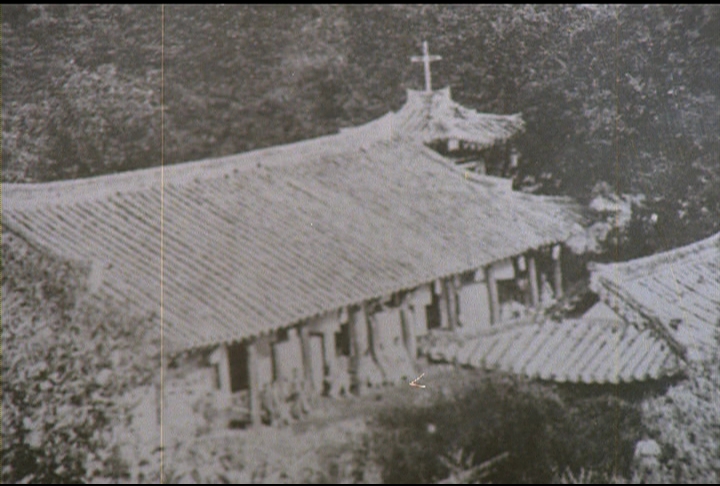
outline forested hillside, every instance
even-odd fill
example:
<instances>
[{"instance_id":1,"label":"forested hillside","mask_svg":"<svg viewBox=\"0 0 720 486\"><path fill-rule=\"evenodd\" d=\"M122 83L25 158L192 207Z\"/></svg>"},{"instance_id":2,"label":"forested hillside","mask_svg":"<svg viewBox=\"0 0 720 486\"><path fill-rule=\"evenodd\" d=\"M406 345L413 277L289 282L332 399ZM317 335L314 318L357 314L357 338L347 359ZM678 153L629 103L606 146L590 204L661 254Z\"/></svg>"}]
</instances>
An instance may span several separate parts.
<instances>
[{"instance_id":1,"label":"forested hillside","mask_svg":"<svg viewBox=\"0 0 720 486\"><path fill-rule=\"evenodd\" d=\"M88 176L229 154L317 136L370 120L403 105L406 88L423 88L422 68L408 59L420 53L422 40L428 40L431 52L444 58L433 65L433 87L451 86L454 99L471 108L494 113L522 113L528 127L520 142L522 184L539 185L539 192L575 196L585 203L600 180L619 193L645 195L644 207L636 211L635 240L654 240L653 251L677 246L720 231L720 8L714 6L524 6L506 5L292 6L19 6L2 6L3 181L43 181Z\"/></svg>"}]
</instances>

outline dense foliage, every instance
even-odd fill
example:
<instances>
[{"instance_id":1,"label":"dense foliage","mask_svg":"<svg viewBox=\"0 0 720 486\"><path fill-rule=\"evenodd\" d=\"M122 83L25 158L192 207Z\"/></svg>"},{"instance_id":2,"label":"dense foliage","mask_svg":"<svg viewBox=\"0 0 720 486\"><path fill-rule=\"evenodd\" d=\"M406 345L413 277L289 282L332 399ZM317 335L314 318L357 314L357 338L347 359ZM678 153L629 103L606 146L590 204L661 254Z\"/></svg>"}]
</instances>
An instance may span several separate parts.
<instances>
[{"instance_id":1,"label":"dense foliage","mask_svg":"<svg viewBox=\"0 0 720 486\"><path fill-rule=\"evenodd\" d=\"M265 427L236 435L219 434L189 439L168 448L164 470L165 483L177 484L377 484L381 482L377 468L371 458L370 447L362 417L351 420L297 433L290 428L280 429Z\"/></svg>"},{"instance_id":2,"label":"dense foliage","mask_svg":"<svg viewBox=\"0 0 720 486\"><path fill-rule=\"evenodd\" d=\"M17 6L3 6L3 181L48 180L105 173L228 154L320 135L373 119L403 104L406 88L422 88L422 69L408 61L426 38L443 60L433 65L434 87L450 85L458 102L483 111L503 113L523 112L528 131L521 139L521 184L539 185L542 192L572 195L584 200L599 181L607 182L618 194L643 194L647 196L618 255L627 257L684 244L720 230L720 148L717 135L720 123L720 10L717 6L685 5L564 5L411 5L151 6Z\"/></svg>"},{"instance_id":3,"label":"dense foliage","mask_svg":"<svg viewBox=\"0 0 720 486\"><path fill-rule=\"evenodd\" d=\"M642 407L643 419L662 448L663 454L659 481L663 483L704 483L709 484L718 483L720 478L720 339L718 339L718 351L712 359L691 366L688 379L670 388L665 395L648 400Z\"/></svg>"},{"instance_id":4,"label":"dense foliage","mask_svg":"<svg viewBox=\"0 0 720 486\"><path fill-rule=\"evenodd\" d=\"M426 39L443 60L433 65L434 87L450 86L457 102L485 112L522 113L528 127L521 139L521 186L538 186L541 192L574 196L586 203L596 187L608 187L618 195L644 195L611 251L613 258L627 258L685 244L720 230L720 7L708 5L461 5L288 5L272 6L10 5L2 7L2 181L31 182L90 176L228 154L313 137L370 120L402 105L406 88L422 88L422 69L408 61ZM112 420L122 415L114 398L157 375L153 335L139 318L121 315L112 304L96 306L85 299L83 271L35 251L10 233L3 233L2 262L3 481L72 482L112 474ZM611 397L575 401L508 383L480 388L479 392L441 400L424 410L400 410L383 416L374 442L386 481L431 481L448 477L448 450L469 467L511 449L513 455L495 467L492 480L547 481L566 470L578 475L586 467L607 475L626 474L638 418L634 408ZM717 479L717 393L717 363L699 370L664 397L650 402L642 412L669 459L666 479L702 481Z\"/></svg>"},{"instance_id":5,"label":"dense foliage","mask_svg":"<svg viewBox=\"0 0 720 486\"><path fill-rule=\"evenodd\" d=\"M72 483L119 475L120 471L112 431L126 415L122 395L133 387L156 380L159 362L156 343L157 331L147 326L147 319L136 319L118 312L111 302L94 304L85 298L85 273L76 266L39 252L11 233L2 231L2 426L3 482Z\"/></svg>"},{"instance_id":6,"label":"dense foliage","mask_svg":"<svg viewBox=\"0 0 720 486\"><path fill-rule=\"evenodd\" d=\"M374 426L373 449L381 467L384 483L430 483L445 479L454 472L453 465L461 470L470 471L483 462L508 455L479 477L468 476L463 482L520 483L546 483L591 469L595 477L605 481L630 476L634 442L639 434L641 422L638 405L609 391L582 397L513 377L491 376L465 385L462 391L442 394L433 398L426 407L400 407L380 415Z\"/></svg>"}]
</instances>

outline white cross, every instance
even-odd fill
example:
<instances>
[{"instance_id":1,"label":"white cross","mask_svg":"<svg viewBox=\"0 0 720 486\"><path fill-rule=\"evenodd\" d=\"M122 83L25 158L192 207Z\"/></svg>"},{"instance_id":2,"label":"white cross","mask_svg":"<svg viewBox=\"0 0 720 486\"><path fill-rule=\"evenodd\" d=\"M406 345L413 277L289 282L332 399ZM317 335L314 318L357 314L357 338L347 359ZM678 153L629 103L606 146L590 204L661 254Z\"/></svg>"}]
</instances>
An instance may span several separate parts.
<instances>
[{"instance_id":1,"label":"white cross","mask_svg":"<svg viewBox=\"0 0 720 486\"><path fill-rule=\"evenodd\" d=\"M430 63L434 61L441 60L441 56L435 55L430 55L427 41L423 41L423 56L412 56L411 59L412 62L424 62L425 82L425 92L431 92L431 78Z\"/></svg>"}]
</instances>

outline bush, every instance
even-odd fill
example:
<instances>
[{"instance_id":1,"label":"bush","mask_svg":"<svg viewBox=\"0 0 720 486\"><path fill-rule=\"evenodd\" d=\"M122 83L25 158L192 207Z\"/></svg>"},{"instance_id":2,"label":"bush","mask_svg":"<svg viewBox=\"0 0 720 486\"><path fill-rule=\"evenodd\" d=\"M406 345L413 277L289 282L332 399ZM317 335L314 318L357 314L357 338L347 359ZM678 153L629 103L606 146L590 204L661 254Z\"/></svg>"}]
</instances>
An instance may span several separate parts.
<instances>
[{"instance_id":1,"label":"bush","mask_svg":"<svg viewBox=\"0 0 720 486\"><path fill-rule=\"evenodd\" d=\"M123 418L121 396L134 387L150 382L157 373L157 349L154 332L145 320L123 315L109 302L94 303L85 296L85 273L81 268L39 252L11 233L3 231L2 312L3 332L2 381L3 482L21 482L75 483L120 474L112 430Z\"/></svg>"},{"instance_id":2,"label":"bush","mask_svg":"<svg viewBox=\"0 0 720 486\"><path fill-rule=\"evenodd\" d=\"M661 465L659 481L663 483L717 483L720 478L720 398L720 352L716 352L712 358L690 366L687 379L672 386L665 395L651 398L642 404L642 421L662 448Z\"/></svg>"},{"instance_id":3,"label":"bush","mask_svg":"<svg viewBox=\"0 0 720 486\"><path fill-rule=\"evenodd\" d=\"M264 427L247 431L226 431L181 442L168 449L165 470L165 481L171 483L192 481L203 484L214 483L230 483L293 484L308 483L329 484L366 483L377 484L380 478L374 466L370 444L364 430L362 419L354 419L334 426L311 429L299 434L288 428L279 429Z\"/></svg>"},{"instance_id":4,"label":"bush","mask_svg":"<svg viewBox=\"0 0 720 486\"><path fill-rule=\"evenodd\" d=\"M427 483L442 480L454 473L449 463L461 462L469 469L508 452L507 457L483 472L483 477L471 477L466 479L510 483L547 482L558 479L561 474L577 474L586 469L608 478L617 475L629 475L634 442L640 421L636 406L607 393L588 398L578 398L545 385L530 383L511 377L490 377L477 382L455 396L437 394L428 406L420 408L401 407L379 415L375 424L373 438L384 481L388 483Z\"/></svg>"}]
</instances>

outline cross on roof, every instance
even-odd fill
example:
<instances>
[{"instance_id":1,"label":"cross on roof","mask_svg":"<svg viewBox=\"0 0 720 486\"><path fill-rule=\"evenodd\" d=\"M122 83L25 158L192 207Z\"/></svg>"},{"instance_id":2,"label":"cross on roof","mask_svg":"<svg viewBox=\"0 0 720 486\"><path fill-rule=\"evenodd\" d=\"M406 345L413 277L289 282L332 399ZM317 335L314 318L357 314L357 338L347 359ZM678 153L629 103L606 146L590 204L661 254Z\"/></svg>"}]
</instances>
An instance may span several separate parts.
<instances>
[{"instance_id":1,"label":"cross on roof","mask_svg":"<svg viewBox=\"0 0 720 486\"><path fill-rule=\"evenodd\" d=\"M441 60L441 56L435 55L430 55L427 41L423 41L423 56L412 56L411 59L412 62L424 62L425 84L425 92L431 92L431 78L430 63L434 61Z\"/></svg>"}]
</instances>

